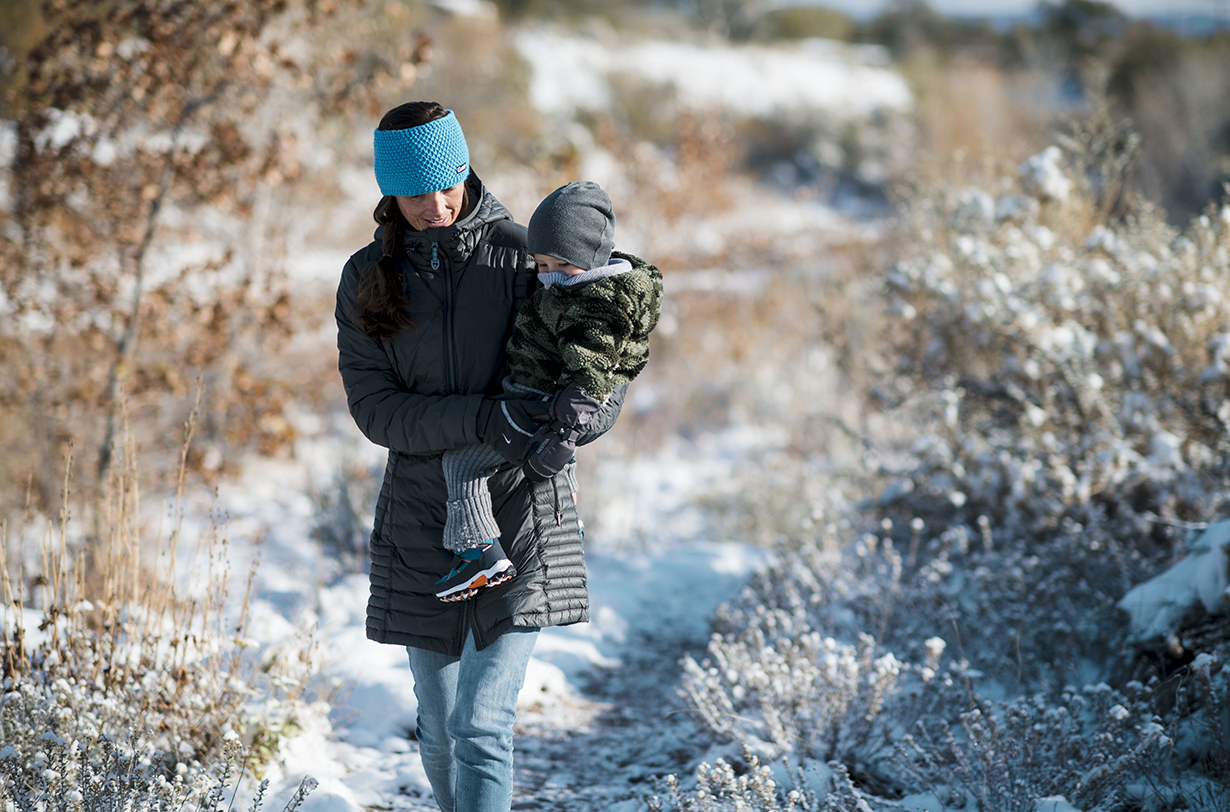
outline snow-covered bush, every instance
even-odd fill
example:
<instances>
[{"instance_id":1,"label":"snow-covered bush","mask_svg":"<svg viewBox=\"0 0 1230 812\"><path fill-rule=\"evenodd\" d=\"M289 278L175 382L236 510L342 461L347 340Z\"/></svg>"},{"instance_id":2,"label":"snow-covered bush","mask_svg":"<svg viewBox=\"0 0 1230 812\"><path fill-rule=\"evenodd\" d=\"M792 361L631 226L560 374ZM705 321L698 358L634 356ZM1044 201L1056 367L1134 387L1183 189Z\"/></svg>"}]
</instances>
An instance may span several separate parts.
<instances>
[{"instance_id":1,"label":"snow-covered bush","mask_svg":"<svg viewBox=\"0 0 1230 812\"><path fill-rule=\"evenodd\" d=\"M1230 808L1230 711L1230 675L1225 666L1225 651L1230 642L1223 624L1212 648L1220 648L1222 654L1199 653L1188 666L1166 681L1152 683L1163 701L1157 703L1170 745L1164 749L1154 750L1149 768L1126 785L1123 793L1149 812L1168 809L1220 810Z\"/></svg>"},{"instance_id":2,"label":"snow-covered bush","mask_svg":"<svg viewBox=\"0 0 1230 812\"><path fill-rule=\"evenodd\" d=\"M908 661L919 662L925 651L921 642L939 636L951 642L951 651L985 677L993 695L1044 692L1055 696L1066 685L1105 677L1106 664L1119 653L1127 633L1116 605L1117 598L1148 572L1150 561L1097 526L1084 528L1070 523L1045 542L995 533L985 518L974 532L960 525L948 528L924 543L926 526L915 521L903 576L893 580L874 577L875 557L867 549L871 535L853 546L851 568L837 600L819 600L813 609L814 623L830 626L844 614L853 627L876 630L882 643ZM891 536L880 540L881 549L891 543Z\"/></svg>"},{"instance_id":3,"label":"snow-covered bush","mask_svg":"<svg viewBox=\"0 0 1230 812\"><path fill-rule=\"evenodd\" d=\"M959 730L955 731L944 721L932 732L921 721L916 734L904 736L902 752L908 760L910 771L939 797L975 799L979 809L993 809L1003 812L1034 812L1039 799L1061 796L1081 809L1106 808L1124 796L1124 787L1152 757L1153 753L1171 744L1162 725L1154 721L1149 692L1137 682L1126 696L1103 684L1087 686L1081 691L1070 688L1055 702L1044 696L1023 697L996 705L975 700L975 707L960 715Z\"/></svg>"},{"instance_id":4,"label":"snow-covered bush","mask_svg":"<svg viewBox=\"0 0 1230 812\"><path fill-rule=\"evenodd\" d=\"M210 771L183 769L169 776L155 765L163 753L131 748L110 735L93 741L71 740L44 732L39 750L31 757L23 760L12 745L0 748L0 810L7 812L48 809L76 812L106 812L110 810L130 810L134 812L175 812L189 806L210 812L234 808L234 783L242 778L244 751L233 738ZM306 777L284 807L284 812L295 812L315 787L315 780ZM263 781L255 792L248 812L258 812L263 808L268 781Z\"/></svg>"},{"instance_id":5,"label":"snow-covered bush","mask_svg":"<svg viewBox=\"0 0 1230 812\"><path fill-rule=\"evenodd\" d=\"M649 799L649 812L870 812L870 808L854 785L846 768L839 762L812 766L805 772L785 764L786 784L779 785L773 770L749 752L744 752L745 769L736 770L733 765L719 758L712 766L705 764L698 769L696 778L697 788L690 791L685 790L675 776L667 776L663 781L665 798L655 795Z\"/></svg>"},{"instance_id":6,"label":"snow-covered bush","mask_svg":"<svg viewBox=\"0 0 1230 812\"><path fill-rule=\"evenodd\" d=\"M796 749L822 759L864 742L902 668L890 652L876 657L875 640L862 634L857 646L846 645L810 629L804 619L778 610L766 610L738 634L716 635L709 645L709 657L699 663L690 658L685 660L684 692L709 727L720 734L773 752Z\"/></svg>"},{"instance_id":7,"label":"snow-covered bush","mask_svg":"<svg viewBox=\"0 0 1230 812\"><path fill-rule=\"evenodd\" d=\"M705 661L685 660L682 687L686 702L716 734L767 755L787 754L810 769L834 760L855 777L851 792L875 809L875 795L928 792L954 809L973 798L984 808L1033 810L1039 799L1062 796L1082 809L1113 809L1130 798L1155 803L1159 797L1218 798L1215 777L1229 765L1223 714L1229 703L1218 660L1205 655L1175 693L1172 681L1124 682L1129 628L1115 601L1156 566L1152 559L1118 543L1100 525L1082 529L1071 522L1046 542L996 537L986 519L974 531L958 525L925 542L928 528L920 521L910 523L910 537L898 546L890 521L842 550L840 527L829 525L809 543L780 547L778 564L754 577L738 600L722 606ZM1191 801L1194 809L1219 809L1218 803Z\"/></svg>"},{"instance_id":8,"label":"snow-covered bush","mask_svg":"<svg viewBox=\"0 0 1230 812\"><path fill-rule=\"evenodd\" d=\"M110 480L102 538L89 569L69 554L76 528L65 510L58 532L18 532L29 548L36 548L41 566L29 572L10 559L7 532L0 532L0 739L0 797L61 779L66 770L95 778L114 771L95 763L133 762L124 791L134 804L172 803L177 775L182 783L212 779L218 765L228 763L235 746L244 748L242 770L259 777L276 753L281 737L302 710L299 700L312 669L311 646L287 645L296 650L258 649L246 639L247 603L235 611L227 599L229 577L224 532L217 521L206 528L196 559L200 565L188 578L176 558L182 530L176 514L168 537L159 539L156 562L145 558L134 454L126 447ZM61 767L46 767L54 759Z\"/></svg>"},{"instance_id":9,"label":"snow-covered bush","mask_svg":"<svg viewBox=\"0 0 1230 812\"><path fill-rule=\"evenodd\" d=\"M944 187L919 193L903 208L898 260L885 278L894 323L889 335L895 370L874 393L882 402L911 412L923 427L911 451L915 464L881 500L882 510L965 525L981 514L1012 536L1045 537L1068 518L1083 524L1102 520L1113 535L1141 547L1166 535L1164 521L1201 521L1223 507L1230 471L1224 463L1230 422L1230 380L1226 354L1230 315L1230 208L1210 212L1181 233L1167 225L1161 213L1141 203L1121 222L1110 221L1059 148L1052 147L1021 167L1018 177L999 178L980 187Z\"/></svg>"},{"instance_id":10,"label":"snow-covered bush","mask_svg":"<svg viewBox=\"0 0 1230 812\"><path fill-rule=\"evenodd\" d=\"M1066 689L1057 701L1037 694L995 704L976 701L973 709L960 715L959 724L940 722L930 729L920 722L914 734L904 736L901 751L910 773L938 797L974 799L981 809L1033 811L1041 798L1062 797L1079 809L1220 810L1230 801L1230 730L1227 726L1228 684L1220 659L1202 653L1192 665L1165 682L1154 677L1147 685L1131 679L1119 691L1104 683Z\"/></svg>"},{"instance_id":11,"label":"snow-covered bush","mask_svg":"<svg viewBox=\"0 0 1230 812\"><path fill-rule=\"evenodd\" d=\"M903 560L889 539L869 545L870 538L843 552L837 545L838 529L828 525L811 545L779 549L779 564L756 575L739 598L718 608L716 628L704 659L685 658L681 691L685 702L714 733L770 758L786 754L804 764L841 763L862 780L898 793L906 788L889 771L901 730L928 713L949 716L967 705L968 662L944 655L948 644L939 636L953 628L948 618L933 615L929 638L892 635L908 655L900 658L886 641L891 626L900 623L893 607L902 599ZM921 634L921 624L910 629Z\"/></svg>"},{"instance_id":12,"label":"snow-covered bush","mask_svg":"<svg viewBox=\"0 0 1230 812\"><path fill-rule=\"evenodd\" d=\"M813 522L790 517L781 528L778 564L753 580L740 598L721 609L706 661L686 661L683 694L714 733L811 765L836 759L853 777L858 802L876 806L876 796L925 792L942 807L1034 811L1042 803L1082 809L1224 809L1228 698L1219 662L1225 648L1214 629L1170 635L1170 648L1139 659L1138 645L1119 599L1168 563L1187 532L1225 511L1230 486L1230 209L1212 210L1179 232L1157 210L1114 193L1126 162L1121 128L1097 119L1001 178L914 190L903 205L880 300L887 315L880 358L866 358L868 416L858 431L882 480L860 504L862 519L815 528L831 511L808 495L826 488L794 485L778 502L814 505ZM872 667L892 660L891 679Z\"/></svg>"}]
</instances>

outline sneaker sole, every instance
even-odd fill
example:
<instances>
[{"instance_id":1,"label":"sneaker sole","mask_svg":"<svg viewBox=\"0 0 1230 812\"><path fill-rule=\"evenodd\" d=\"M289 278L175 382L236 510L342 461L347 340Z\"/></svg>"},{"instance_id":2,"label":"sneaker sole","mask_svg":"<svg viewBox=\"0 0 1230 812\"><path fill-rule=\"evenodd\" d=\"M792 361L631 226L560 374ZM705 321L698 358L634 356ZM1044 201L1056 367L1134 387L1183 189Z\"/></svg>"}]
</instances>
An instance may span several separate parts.
<instances>
[{"instance_id":1,"label":"sneaker sole","mask_svg":"<svg viewBox=\"0 0 1230 812\"><path fill-rule=\"evenodd\" d=\"M444 597L439 597L442 602L462 602L474 598L482 588L496 586L509 580L516 575L514 571L506 571L488 580L484 577L476 580L471 586L460 592L456 592Z\"/></svg>"},{"instance_id":2,"label":"sneaker sole","mask_svg":"<svg viewBox=\"0 0 1230 812\"><path fill-rule=\"evenodd\" d=\"M508 580L515 576L515 570L510 561L503 561L488 570L478 573L468 581L436 593L436 597L443 601L450 602L465 600L476 594L479 589L490 586L495 586Z\"/></svg>"}]
</instances>

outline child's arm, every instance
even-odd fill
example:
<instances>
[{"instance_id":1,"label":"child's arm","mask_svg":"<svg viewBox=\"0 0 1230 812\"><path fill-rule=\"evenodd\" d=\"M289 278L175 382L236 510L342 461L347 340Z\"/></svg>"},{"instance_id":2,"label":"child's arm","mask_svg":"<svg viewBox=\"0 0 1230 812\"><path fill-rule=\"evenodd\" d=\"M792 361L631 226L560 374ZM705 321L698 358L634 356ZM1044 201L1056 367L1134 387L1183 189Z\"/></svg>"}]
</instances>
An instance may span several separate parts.
<instances>
[{"instance_id":1,"label":"child's arm","mask_svg":"<svg viewBox=\"0 0 1230 812\"><path fill-rule=\"evenodd\" d=\"M602 308L599 312L591 311L573 321L561 330L557 336L562 366L560 384L577 383L592 397L599 402L604 401L612 389L616 372L624 369L624 364L628 362L625 351L628 343L630 321L625 314Z\"/></svg>"},{"instance_id":2,"label":"child's arm","mask_svg":"<svg viewBox=\"0 0 1230 812\"><path fill-rule=\"evenodd\" d=\"M634 271L593 283L584 299L574 303L568 314L567 323L560 324L556 338L563 364L561 383L576 381L595 398L601 401L615 384L627 384L642 371L648 360L650 335L660 317L663 290L661 273L653 266L631 255L619 255L634 266Z\"/></svg>"}]
</instances>

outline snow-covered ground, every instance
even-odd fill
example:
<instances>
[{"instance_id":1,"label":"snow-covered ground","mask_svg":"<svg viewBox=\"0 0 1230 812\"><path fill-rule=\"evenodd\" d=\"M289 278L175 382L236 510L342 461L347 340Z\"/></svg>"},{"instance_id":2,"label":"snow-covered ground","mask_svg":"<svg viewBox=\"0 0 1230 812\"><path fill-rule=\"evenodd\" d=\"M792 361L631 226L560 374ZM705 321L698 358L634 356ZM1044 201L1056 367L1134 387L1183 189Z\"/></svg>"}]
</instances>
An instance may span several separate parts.
<instances>
[{"instance_id":1,"label":"snow-covered ground","mask_svg":"<svg viewBox=\"0 0 1230 812\"><path fill-rule=\"evenodd\" d=\"M694 509L693 494L727 465L741 443L733 435L726 444L713 437L684 449L673 444L660 458L608 463L595 476L613 488L609 536L591 529L587 552L593 618L589 623L543 630L519 701L517 809L550 800L553 809L613 809L646 788L646 774L686 770L680 737L695 734L674 696L680 656L704 649L710 618L718 604L734 594L764 557L762 551L711 536ZM304 731L287 741L276 769L285 778L272 797L288 796L304 774L321 782L307 808L340 812L373 809L434 809L412 735L417 704L404 649L368 641L363 630L368 587L365 574L345 571L332 553L312 538L318 505L307 495L327 483L340 459L369 469L381 465L382 455L356 432L343 427L301 443L294 460L251 462L240 478L220 486L214 511L226 514L233 568L260 554L247 637L267 648L285 647L310 636L321 668L314 683L342 687L335 700L316 703L307 718L297 719ZM581 493L582 510L609 495ZM645 543L644 532L656 527L651 543Z\"/></svg>"},{"instance_id":2,"label":"snow-covered ground","mask_svg":"<svg viewBox=\"0 0 1230 812\"><path fill-rule=\"evenodd\" d=\"M913 96L903 78L889 66L887 50L874 46L859 46L825 40L808 40L795 47L766 47L707 44L701 45L666 41L606 42L542 29L524 31L517 39L518 51L531 69L530 101L541 113L569 119L580 109L599 110L609 108L613 102L612 77L633 76L675 97L682 109L716 108L733 114L770 117L794 113L823 114L840 122L860 120L885 111L904 112L913 106Z\"/></svg>"}]
</instances>

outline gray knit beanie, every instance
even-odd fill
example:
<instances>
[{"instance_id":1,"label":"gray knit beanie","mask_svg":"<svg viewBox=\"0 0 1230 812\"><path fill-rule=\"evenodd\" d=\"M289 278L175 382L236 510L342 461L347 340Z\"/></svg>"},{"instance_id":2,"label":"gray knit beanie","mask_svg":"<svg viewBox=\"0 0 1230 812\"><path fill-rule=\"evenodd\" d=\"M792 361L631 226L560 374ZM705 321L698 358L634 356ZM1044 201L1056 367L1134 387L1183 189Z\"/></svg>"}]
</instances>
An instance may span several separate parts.
<instances>
[{"instance_id":1,"label":"gray knit beanie","mask_svg":"<svg viewBox=\"0 0 1230 812\"><path fill-rule=\"evenodd\" d=\"M584 270L588 270L608 265L613 248L614 216L611 201L603 189L596 183L589 181L575 181L557 189L545 198L537 208L528 225L527 247L530 254L544 254L555 257Z\"/></svg>"}]
</instances>

